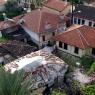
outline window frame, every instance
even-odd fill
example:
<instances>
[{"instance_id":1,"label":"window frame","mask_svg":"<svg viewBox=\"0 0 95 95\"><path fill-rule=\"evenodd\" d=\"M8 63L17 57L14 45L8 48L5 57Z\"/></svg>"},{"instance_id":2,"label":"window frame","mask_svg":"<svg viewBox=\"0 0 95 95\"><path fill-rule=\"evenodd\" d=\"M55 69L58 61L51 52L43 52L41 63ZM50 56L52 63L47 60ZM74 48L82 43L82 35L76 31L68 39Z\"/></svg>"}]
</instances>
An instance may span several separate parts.
<instances>
[{"instance_id":1,"label":"window frame","mask_svg":"<svg viewBox=\"0 0 95 95\"><path fill-rule=\"evenodd\" d=\"M90 20L89 22L89 26L91 27L92 26L92 22Z\"/></svg>"},{"instance_id":2,"label":"window frame","mask_svg":"<svg viewBox=\"0 0 95 95\"><path fill-rule=\"evenodd\" d=\"M45 35L42 36L42 41L43 41L47 40L45 39Z\"/></svg>"},{"instance_id":3,"label":"window frame","mask_svg":"<svg viewBox=\"0 0 95 95\"><path fill-rule=\"evenodd\" d=\"M77 47L74 48L74 53L77 54L79 54L79 48Z\"/></svg>"},{"instance_id":4,"label":"window frame","mask_svg":"<svg viewBox=\"0 0 95 95\"><path fill-rule=\"evenodd\" d=\"M63 46L63 44L60 40L59 42L59 47L62 48Z\"/></svg>"},{"instance_id":5,"label":"window frame","mask_svg":"<svg viewBox=\"0 0 95 95\"><path fill-rule=\"evenodd\" d=\"M67 50L68 50L68 44L64 43L64 49Z\"/></svg>"},{"instance_id":6,"label":"window frame","mask_svg":"<svg viewBox=\"0 0 95 95\"><path fill-rule=\"evenodd\" d=\"M79 17L78 19L78 23L80 26L81 22L81 19Z\"/></svg>"},{"instance_id":7,"label":"window frame","mask_svg":"<svg viewBox=\"0 0 95 95\"><path fill-rule=\"evenodd\" d=\"M85 20L83 18L82 20L82 25L86 24L85 23Z\"/></svg>"}]
</instances>

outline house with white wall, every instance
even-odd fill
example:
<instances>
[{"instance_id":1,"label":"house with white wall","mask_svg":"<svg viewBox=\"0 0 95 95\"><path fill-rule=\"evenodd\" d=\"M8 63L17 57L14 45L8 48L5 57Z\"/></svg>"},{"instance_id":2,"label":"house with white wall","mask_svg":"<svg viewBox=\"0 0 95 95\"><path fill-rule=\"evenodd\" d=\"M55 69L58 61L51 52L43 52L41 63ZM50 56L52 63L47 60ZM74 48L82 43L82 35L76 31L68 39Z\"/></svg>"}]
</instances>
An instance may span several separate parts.
<instances>
[{"instance_id":1,"label":"house with white wall","mask_svg":"<svg viewBox=\"0 0 95 95\"><path fill-rule=\"evenodd\" d=\"M91 6L80 5L76 5L74 9L73 16L73 24L86 25L91 27L95 27L95 13L94 15L95 11L95 7Z\"/></svg>"},{"instance_id":2,"label":"house with white wall","mask_svg":"<svg viewBox=\"0 0 95 95\"><path fill-rule=\"evenodd\" d=\"M59 32L64 31L64 30L66 27L66 20L67 20L69 19L63 16L65 15L60 15L62 16L54 14L53 14L46 10L46 9L40 8L42 9L38 9L31 11L33 12L29 12L23 15L18 16L14 18L13 19L18 22L19 20L19 25L23 28L30 37L32 41L38 45L43 46L44 46L50 43L52 40L51 38L57 34L58 34L58 29L59 31Z\"/></svg>"},{"instance_id":3,"label":"house with white wall","mask_svg":"<svg viewBox=\"0 0 95 95\"><path fill-rule=\"evenodd\" d=\"M58 50L64 53L64 52L70 55L72 55L78 57L83 57L81 56L86 55L95 56L95 28L89 27L90 26L80 25L73 25L64 32L58 35L57 35L53 38L56 42L56 47L57 45Z\"/></svg>"},{"instance_id":4,"label":"house with white wall","mask_svg":"<svg viewBox=\"0 0 95 95\"><path fill-rule=\"evenodd\" d=\"M66 2L68 1L56 0L48 0L43 4L43 8L44 8L48 10L52 13L57 14L62 14L66 15L71 11L71 7L70 3Z\"/></svg>"}]
</instances>

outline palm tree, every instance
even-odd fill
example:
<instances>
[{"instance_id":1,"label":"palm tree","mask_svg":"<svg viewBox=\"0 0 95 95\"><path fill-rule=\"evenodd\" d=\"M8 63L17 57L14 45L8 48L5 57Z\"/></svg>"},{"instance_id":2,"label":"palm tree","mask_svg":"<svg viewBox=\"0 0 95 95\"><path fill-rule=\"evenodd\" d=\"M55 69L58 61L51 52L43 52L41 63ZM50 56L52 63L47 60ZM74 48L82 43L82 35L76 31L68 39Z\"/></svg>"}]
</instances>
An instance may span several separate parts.
<instances>
[{"instance_id":1,"label":"palm tree","mask_svg":"<svg viewBox=\"0 0 95 95\"><path fill-rule=\"evenodd\" d=\"M24 82L23 77L23 72L22 71L18 72L16 72L13 74L9 73L11 72L6 72L5 70L0 68L0 95L30 95L30 89L27 88L29 88L29 84L31 83L25 81L24 83L23 80Z\"/></svg>"}]
</instances>

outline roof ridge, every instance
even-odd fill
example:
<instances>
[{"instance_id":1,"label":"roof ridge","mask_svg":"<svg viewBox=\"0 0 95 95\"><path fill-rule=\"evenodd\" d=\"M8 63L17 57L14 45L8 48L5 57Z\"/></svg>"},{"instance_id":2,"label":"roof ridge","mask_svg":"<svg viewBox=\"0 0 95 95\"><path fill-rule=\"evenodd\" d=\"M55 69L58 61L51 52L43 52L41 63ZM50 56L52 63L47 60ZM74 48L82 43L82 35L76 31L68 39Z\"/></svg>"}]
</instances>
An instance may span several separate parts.
<instances>
[{"instance_id":1,"label":"roof ridge","mask_svg":"<svg viewBox=\"0 0 95 95\"><path fill-rule=\"evenodd\" d=\"M75 29L79 32L80 35L84 40L89 47L89 43L88 42L79 29Z\"/></svg>"},{"instance_id":2,"label":"roof ridge","mask_svg":"<svg viewBox=\"0 0 95 95\"><path fill-rule=\"evenodd\" d=\"M79 34L79 37L84 48L84 45L81 37L80 32L76 32ZM77 31L79 31L78 28Z\"/></svg>"},{"instance_id":3,"label":"roof ridge","mask_svg":"<svg viewBox=\"0 0 95 95\"><path fill-rule=\"evenodd\" d=\"M40 27L42 15L42 11L40 10L39 9L40 13L39 21L38 30L38 34L40 31L39 32L40 28Z\"/></svg>"}]
</instances>

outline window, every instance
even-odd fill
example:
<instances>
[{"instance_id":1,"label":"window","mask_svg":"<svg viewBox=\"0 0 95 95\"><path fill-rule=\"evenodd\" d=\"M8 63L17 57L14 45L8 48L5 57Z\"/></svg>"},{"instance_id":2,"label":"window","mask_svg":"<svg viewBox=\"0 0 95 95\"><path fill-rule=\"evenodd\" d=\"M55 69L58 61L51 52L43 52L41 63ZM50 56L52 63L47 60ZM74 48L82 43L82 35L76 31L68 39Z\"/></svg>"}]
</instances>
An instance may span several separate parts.
<instances>
[{"instance_id":1,"label":"window","mask_svg":"<svg viewBox=\"0 0 95 95\"><path fill-rule=\"evenodd\" d=\"M45 40L45 36L43 34L42 39L44 42Z\"/></svg>"},{"instance_id":2,"label":"window","mask_svg":"<svg viewBox=\"0 0 95 95\"><path fill-rule=\"evenodd\" d=\"M68 46L65 42L64 44L64 49L67 50L68 48Z\"/></svg>"},{"instance_id":3,"label":"window","mask_svg":"<svg viewBox=\"0 0 95 95\"><path fill-rule=\"evenodd\" d=\"M89 22L89 26L92 26L92 22Z\"/></svg>"},{"instance_id":4,"label":"window","mask_svg":"<svg viewBox=\"0 0 95 95\"><path fill-rule=\"evenodd\" d=\"M92 54L95 55L95 48L92 48Z\"/></svg>"},{"instance_id":5,"label":"window","mask_svg":"<svg viewBox=\"0 0 95 95\"><path fill-rule=\"evenodd\" d=\"M77 47L75 47L74 53L78 54L79 52L79 48Z\"/></svg>"},{"instance_id":6,"label":"window","mask_svg":"<svg viewBox=\"0 0 95 95\"><path fill-rule=\"evenodd\" d=\"M52 36L55 36L55 32L54 33L53 31Z\"/></svg>"},{"instance_id":7,"label":"window","mask_svg":"<svg viewBox=\"0 0 95 95\"><path fill-rule=\"evenodd\" d=\"M95 27L95 23L94 22L93 27Z\"/></svg>"},{"instance_id":8,"label":"window","mask_svg":"<svg viewBox=\"0 0 95 95\"><path fill-rule=\"evenodd\" d=\"M62 42L59 41L59 47L62 48Z\"/></svg>"},{"instance_id":9,"label":"window","mask_svg":"<svg viewBox=\"0 0 95 95\"><path fill-rule=\"evenodd\" d=\"M77 24L77 18L74 18L74 24Z\"/></svg>"},{"instance_id":10,"label":"window","mask_svg":"<svg viewBox=\"0 0 95 95\"><path fill-rule=\"evenodd\" d=\"M85 24L85 20L82 20L82 24Z\"/></svg>"},{"instance_id":11,"label":"window","mask_svg":"<svg viewBox=\"0 0 95 95\"><path fill-rule=\"evenodd\" d=\"M80 24L81 20L82 19L78 19L78 24Z\"/></svg>"}]
</instances>

